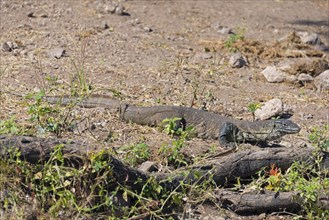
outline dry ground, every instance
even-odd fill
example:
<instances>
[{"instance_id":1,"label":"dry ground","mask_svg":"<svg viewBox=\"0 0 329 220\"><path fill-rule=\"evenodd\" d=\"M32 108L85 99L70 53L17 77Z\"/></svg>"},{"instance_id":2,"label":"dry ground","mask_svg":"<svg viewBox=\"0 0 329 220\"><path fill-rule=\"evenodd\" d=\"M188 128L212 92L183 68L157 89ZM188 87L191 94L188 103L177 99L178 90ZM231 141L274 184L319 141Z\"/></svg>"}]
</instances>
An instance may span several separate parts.
<instances>
[{"instance_id":1,"label":"dry ground","mask_svg":"<svg viewBox=\"0 0 329 220\"><path fill-rule=\"evenodd\" d=\"M134 0L122 2L127 13L123 16L106 12L106 6L111 5L111 1L71 0L48 1L44 0L0 0L0 44L9 41L16 42L19 48L11 52L0 51L0 90L25 94L45 88L48 95L57 94L69 94L69 85L78 75L73 63L82 64L88 82L98 94L117 95L126 102L141 105L155 105L159 104L192 106L198 108L205 106L208 110L229 116L249 120L253 117L247 110L248 104L278 98L293 108L294 114L292 120L302 127L300 134L288 137L286 141L306 140L311 128L329 124L329 92L318 93L312 86L302 87L296 84L280 83L267 83L260 73L268 65L274 65L286 57L273 59L246 54L251 64L241 69L233 69L227 65L231 52L221 45L229 36L217 32L215 26L218 24L229 27L235 32L243 31L245 39L259 41L265 47L269 47L277 40L295 31L317 32L324 43L329 44L329 0L299 1L286 0L212 1L148 1ZM62 137L82 139L93 142L97 141L102 147L116 147L142 142L146 143L156 150L162 145L171 141L169 137L159 130L121 122L116 116L101 108L90 110L76 108L73 112L83 118L90 117L90 122L95 126L87 125L85 132L65 132ZM27 109L21 99L4 92L0 97L0 121L15 116L16 122L29 127ZM205 151L212 145L216 145L217 141L191 140L188 146L194 155ZM58 59L47 56L48 51L59 47L66 49L66 55ZM108 24L109 28L104 29L104 23ZM205 47L211 51L206 54ZM39 132L35 135L45 135Z\"/></svg>"}]
</instances>

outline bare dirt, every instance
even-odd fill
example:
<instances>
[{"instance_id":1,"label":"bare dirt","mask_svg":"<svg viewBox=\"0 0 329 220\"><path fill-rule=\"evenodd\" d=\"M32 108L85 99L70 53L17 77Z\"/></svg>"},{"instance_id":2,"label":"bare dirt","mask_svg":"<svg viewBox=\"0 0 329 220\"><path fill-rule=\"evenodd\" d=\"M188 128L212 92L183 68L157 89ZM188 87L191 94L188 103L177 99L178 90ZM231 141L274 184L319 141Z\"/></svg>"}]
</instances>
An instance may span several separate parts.
<instances>
[{"instance_id":1,"label":"bare dirt","mask_svg":"<svg viewBox=\"0 0 329 220\"><path fill-rule=\"evenodd\" d=\"M0 94L0 120L6 120L14 116L17 123L29 127L27 108L21 98L11 95L7 92L25 94L45 89L48 95L70 94L70 83L78 78L75 65L82 66L88 83L97 93L119 98L126 102L138 105L179 105L206 109L220 114L252 121L252 115L247 108L248 104L268 101L273 98L278 98L293 109L294 113L291 119L303 128L298 135L289 136L284 139L290 142L307 139L312 128L329 124L329 92L318 92L312 84L302 86L297 83L268 83L260 72L267 66L294 59L293 57L280 54L288 49L276 41L294 32L301 32L317 33L324 44L329 45L329 0L297 1L287 0L211 1L124 1L120 3L125 7L123 15L109 12L112 1L70 0L49 1L43 0L34 1L0 0L0 43L15 42L18 47L10 51L0 50L0 91L7 91ZM171 138L158 129L121 122L117 115L100 108L90 110L76 108L73 113L86 121L78 126L80 131L62 133L63 137L98 143L102 147L115 147L129 145L141 142L148 144L156 152L162 145L171 143ZM229 27L233 32L242 34L245 40L243 44L236 46L249 61L249 65L242 68L232 68L227 64L232 52L223 45L230 35L218 32L218 25ZM217 142L193 139L188 144L188 151L194 156L204 153L212 146L217 146ZM304 58L311 59L315 57L328 61L328 53L309 48L312 53L305 54ZM67 52L60 58L49 57L48 52L55 48L63 48ZM40 136L51 134L35 133ZM154 152L154 161L158 156Z\"/></svg>"}]
</instances>

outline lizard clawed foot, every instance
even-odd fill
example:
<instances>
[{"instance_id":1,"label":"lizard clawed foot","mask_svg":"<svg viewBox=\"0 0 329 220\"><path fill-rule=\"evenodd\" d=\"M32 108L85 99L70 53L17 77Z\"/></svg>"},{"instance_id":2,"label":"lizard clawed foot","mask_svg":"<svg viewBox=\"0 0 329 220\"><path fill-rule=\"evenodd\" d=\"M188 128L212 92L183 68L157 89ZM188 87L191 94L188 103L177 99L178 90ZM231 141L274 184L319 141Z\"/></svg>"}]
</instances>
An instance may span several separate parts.
<instances>
[{"instance_id":1,"label":"lizard clawed foot","mask_svg":"<svg viewBox=\"0 0 329 220\"><path fill-rule=\"evenodd\" d=\"M238 127L234 125L235 124L229 122L225 122L220 129L219 138L219 142L221 146L228 148L233 148L237 147L237 136L239 131Z\"/></svg>"}]
</instances>

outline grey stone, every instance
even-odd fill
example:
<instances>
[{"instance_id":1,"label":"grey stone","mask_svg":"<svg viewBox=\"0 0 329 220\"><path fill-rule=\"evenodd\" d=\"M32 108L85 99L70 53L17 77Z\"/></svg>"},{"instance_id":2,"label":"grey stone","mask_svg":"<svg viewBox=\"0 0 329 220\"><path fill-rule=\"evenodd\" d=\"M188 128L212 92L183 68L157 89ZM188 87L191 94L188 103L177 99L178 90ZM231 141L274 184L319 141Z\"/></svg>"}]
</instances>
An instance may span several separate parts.
<instances>
[{"instance_id":1,"label":"grey stone","mask_svg":"<svg viewBox=\"0 0 329 220\"><path fill-rule=\"evenodd\" d=\"M157 163L153 161L146 161L142 163L138 168L138 169L143 171L146 172L154 172L158 170L157 165Z\"/></svg>"},{"instance_id":2,"label":"grey stone","mask_svg":"<svg viewBox=\"0 0 329 220\"><path fill-rule=\"evenodd\" d=\"M106 21L102 21L101 26L101 28L105 30L109 28L109 26Z\"/></svg>"},{"instance_id":3,"label":"grey stone","mask_svg":"<svg viewBox=\"0 0 329 220\"><path fill-rule=\"evenodd\" d=\"M11 52L12 50L11 46L7 43L9 42L5 42L4 44L3 42L2 49L6 52Z\"/></svg>"},{"instance_id":4,"label":"grey stone","mask_svg":"<svg viewBox=\"0 0 329 220\"><path fill-rule=\"evenodd\" d=\"M120 4L116 6L115 11L114 13L118 15L124 15L124 10L125 10L124 6L123 6Z\"/></svg>"},{"instance_id":5,"label":"grey stone","mask_svg":"<svg viewBox=\"0 0 329 220\"><path fill-rule=\"evenodd\" d=\"M319 37L316 33L312 33L314 34L309 34L300 36L301 40L301 42L312 45L321 44L321 41Z\"/></svg>"},{"instance_id":6,"label":"grey stone","mask_svg":"<svg viewBox=\"0 0 329 220\"><path fill-rule=\"evenodd\" d=\"M303 73L301 73L298 77L298 81L305 83L306 82L312 82L314 79L311 75Z\"/></svg>"},{"instance_id":7,"label":"grey stone","mask_svg":"<svg viewBox=\"0 0 329 220\"><path fill-rule=\"evenodd\" d=\"M31 18L35 18L34 12L30 12L26 15Z\"/></svg>"},{"instance_id":8,"label":"grey stone","mask_svg":"<svg viewBox=\"0 0 329 220\"><path fill-rule=\"evenodd\" d=\"M247 61L246 58L239 53L236 53L232 55L229 60L229 65L234 68L240 68L247 65Z\"/></svg>"},{"instance_id":9,"label":"grey stone","mask_svg":"<svg viewBox=\"0 0 329 220\"><path fill-rule=\"evenodd\" d=\"M325 70L327 71L322 72L319 76L315 77L314 84L315 82L315 85L319 91L325 90L329 90L329 70Z\"/></svg>"},{"instance_id":10,"label":"grey stone","mask_svg":"<svg viewBox=\"0 0 329 220\"><path fill-rule=\"evenodd\" d=\"M287 77L287 74L286 74L280 70L279 70L274 66L268 66L261 72L268 82L275 83L277 83L285 81Z\"/></svg>"},{"instance_id":11,"label":"grey stone","mask_svg":"<svg viewBox=\"0 0 329 220\"><path fill-rule=\"evenodd\" d=\"M114 13L116 9L116 5L110 5L105 7L105 12L110 13L114 14L112 13Z\"/></svg>"},{"instance_id":12,"label":"grey stone","mask_svg":"<svg viewBox=\"0 0 329 220\"><path fill-rule=\"evenodd\" d=\"M227 27L223 27L217 31L219 32L217 33L224 34L232 34L233 33L231 29Z\"/></svg>"},{"instance_id":13,"label":"grey stone","mask_svg":"<svg viewBox=\"0 0 329 220\"><path fill-rule=\"evenodd\" d=\"M153 31L152 28L148 27L145 27L142 29L146 32L152 32Z\"/></svg>"},{"instance_id":14,"label":"grey stone","mask_svg":"<svg viewBox=\"0 0 329 220\"><path fill-rule=\"evenodd\" d=\"M259 120L261 120L270 119L270 118L278 115L284 112L284 106L283 102L279 99L275 98L275 99L270 100L267 102L260 108L255 111L255 118Z\"/></svg>"},{"instance_id":15,"label":"grey stone","mask_svg":"<svg viewBox=\"0 0 329 220\"><path fill-rule=\"evenodd\" d=\"M13 51L13 50L18 48L18 45L14 42L9 41L4 43L3 42L2 48L4 51L9 52Z\"/></svg>"},{"instance_id":16,"label":"grey stone","mask_svg":"<svg viewBox=\"0 0 329 220\"><path fill-rule=\"evenodd\" d=\"M218 33L223 34L231 34L233 33L231 29L231 28L220 25L220 23L218 22L216 22L212 24L212 28L218 32Z\"/></svg>"},{"instance_id":17,"label":"grey stone","mask_svg":"<svg viewBox=\"0 0 329 220\"><path fill-rule=\"evenodd\" d=\"M60 48L55 48L49 51L48 52L48 56L51 58L56 58L58 59L64 55L66 51L64 50L66 49Z\"/></svg>"}]
</instances>

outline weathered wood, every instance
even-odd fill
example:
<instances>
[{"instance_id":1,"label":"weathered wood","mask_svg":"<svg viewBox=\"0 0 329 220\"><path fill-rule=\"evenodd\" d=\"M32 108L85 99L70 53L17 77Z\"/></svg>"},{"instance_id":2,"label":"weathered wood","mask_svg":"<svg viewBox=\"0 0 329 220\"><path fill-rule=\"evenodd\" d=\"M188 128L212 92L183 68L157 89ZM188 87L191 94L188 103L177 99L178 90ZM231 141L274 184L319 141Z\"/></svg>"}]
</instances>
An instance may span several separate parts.
<instances>
[{"instance_id":1,"label":"weathered wood","mask_svg":"<svg viewBox=\"0 0 329 220\"><path fill-rule=\"evenodd\" d=\"M41 160L47 160L57 145L61 144L65 145L63 146L62 151L64 155L69 156L70 160L74 162L79 161L89 153L96 152L94 147L90 147L90 146L84 143L76 141L71 141L60 139L49 139L29 137L28 136L12 137L0 136L0 156L3 157L7 154L9 148L10 149L17 148L21 153L21 158L31 163L36 163ZM148 175L138 170L128 166L124 164L119 160L110 155L103 155L110 158L110 162L109 166L111 166L113 170L113 174L117 181L123 185L133 186L137 189L139 187L135 185L136 180L146 181L149 177ZM78 167L81 163L75 163Z\"/></svg>"},{"instance_id":2,"label":"weathered wood","mask_svg":"<svg viewBox=\"0 0 329 220\"><path fill-rule=\"evenodd\" d=\"M291 148L280 147L278 148L270 148L255 150L249 150L233 153L227 156L207 161L203 164L186 167L179 169L172 173L158 174L153 174L157 180L162 182L165 187L175 188L179 185L181 181L192 184L207 179L212 178L218 185L222 185L226 183L234 180L238 177L245 178L255 175L258 171L264 167L270 167L271 164L275 164L283 171L289 168L294 161L298 161L313 162L312 155L313 148L308 147L302 148L291 147ZM63 153L73 156L76 155L78 159L90 152L96 150L81 142L56 139L44 139L29 137L6 137L2 136L0 139L0 156L6 153L5 149L12 147L18 148L21 152L23 158L29 162L34 163L40 160L46 160L57 144L64 144ZM149 176L143 172L125 165L119 160L109 155L111 158L113 170L120 179L131 182L138 179L146 180ZM329 159L328 154L324 154L322 165L327 168L329 167ZM164 181L169 178L171 181Z\"/></svg>"},{"instance_id":3,"label":"weathered wood","mask_svg":"<svg viewBox=\"0 0 329 220\"><path fill-rule=\"evenodd\" d=\"M255 175L258 171L264 167L268 167L272 164L276 164L283 171L287 169L295 161L304 161L309 163L313 163L312 154L313 149L309 147L301 148L292 147L288 148L280 147L282 148L271 148L255 150L249 150L233 153L230 155L208 161L201 165L195 165L179 169L172 173L158 174L153 174L145 173L137 169L127 166L119 160L108 154L103 155L110 158L108 165L112 167L113 178L119 183L130 187L138 192L142 189L144 183L152 176L167 190L172 190L180 187L182 182L189 184L202 184L204 180L212 178L218 185L222 185L227 182L234 181L237 177L246 178ZM272 211L287 211L294 212L301 209L300 202L292 198L298 194L295 192L283 192L279 193L271 192L267 192L263 194L242 193L227 191L218 191L217 196L219 202L225 207L239 214L258 213ZM62 139L44 139L29 137L10 137L0 136L0 156L5 157L9 148L18 148L21 152L22 158L29 162L36 163L41 160L47 160L57 144L63 144L62 152L74 160L78 160L95 150L82 142L61 140ZM329 209L329 196L325 193L318 198L319 207L325 209ZM324 168L329 168L329 159L328 154L324 154L322 164Z\"/></svg>"},{"instance_id":4,"label":"weathered wood","mask_svg":"<svg viewBox=\"0 0 329 220\"><path fill-rule=\"evenodd\" d=\"M301 210L301 203L298 199L298 192L278 192L268 191L261 193L251 192L253 193L246 193L236 192L225 190L220 190L216 192L216 197L218 201L222 207L230 210L238 214L256 214L274 212L278 212L285 211L295 213Z\"/></svg>"},{"instance_id":5,"label":"weathered wood","mask_svg":"<svg viewBox=\"0 0 329 220\"><path fill-rule=\"evenodd\" d=\"M284 171L290 167L294 161L301 161L313 163L312 153L314 149L310 147L301 148L295 147L288 148L284 147L280 147L278 148L268 148L256 150L249 150L233 153L227 156L208 161L203 165L192 166L187 168L183 168L170 175L170 179L172 179L172 186L175 187L179 181L183 181L187 183L194 183L201 180L195 178L195 174L206 179L211 178L219 185L221 185L234 180L238 177L243 178L247 178L253 176L261 169L265 167L270 167L271 164L274 164ZM329 168L329 159L328 154L323 154L322 166L325 168ZM168 178L169 174L160 174L157 178L161 180Z\"/></svg>"},{"instance_id":6,"label":"weathered wood","mask_svg":"<svg viewBox=\"0 0 329 220\"><path fill-rule=\"evenodd\" d=\"M302 198L300 197L300 193L295 191L291 192L281 192L265 191L261 193L257 192L237 192L221 189L215 192L217 200L222 207L230 210L238 214L255 214L288 211L286 212L296 213L302 209ZM318 196L317 206L324 210L329 210L329 195L325 194L322 194Z\"/></svg>"}]
</instances>

